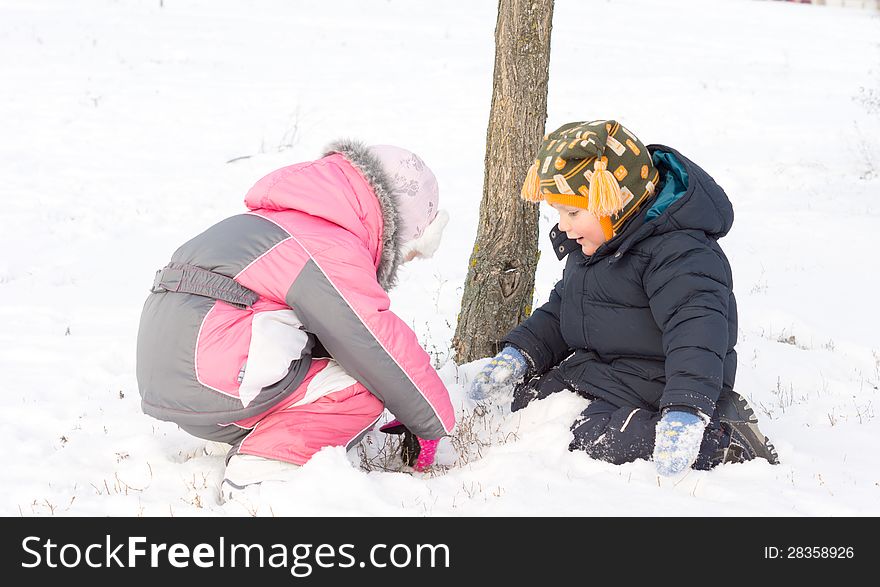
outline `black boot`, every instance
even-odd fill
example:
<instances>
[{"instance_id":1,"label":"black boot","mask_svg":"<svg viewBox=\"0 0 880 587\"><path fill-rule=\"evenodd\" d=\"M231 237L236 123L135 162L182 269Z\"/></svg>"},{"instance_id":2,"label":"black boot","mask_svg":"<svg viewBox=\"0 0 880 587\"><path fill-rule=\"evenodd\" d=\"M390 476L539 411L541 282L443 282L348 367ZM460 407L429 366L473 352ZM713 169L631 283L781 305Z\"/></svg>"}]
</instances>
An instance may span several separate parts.
<instances>
[{"instance_id":1,"label":"black boot","mask_svg":"<svg viewBox=\"0 0 880 587\"><path fill-rule=\"evenodd\" d=\"M716 405L716 416L719 420L722 428L730 437L730 441L719 456L722 463L736 463L758 458L763 458L771 464L779 464L779 458L775 448L766 436L759 429L757 425L758 420L753 410L744 397L734 391L722 395Z\"/></svg>"}]
</instances>

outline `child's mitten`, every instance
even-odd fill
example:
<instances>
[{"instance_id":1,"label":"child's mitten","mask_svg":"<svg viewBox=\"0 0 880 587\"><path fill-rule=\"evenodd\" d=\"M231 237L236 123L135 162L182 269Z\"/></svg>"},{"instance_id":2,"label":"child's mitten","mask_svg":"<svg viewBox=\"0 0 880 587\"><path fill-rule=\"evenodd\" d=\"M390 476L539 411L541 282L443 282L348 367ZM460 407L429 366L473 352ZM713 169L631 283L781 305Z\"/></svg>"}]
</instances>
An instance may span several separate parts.
<instances>
[{"instance_id":1,"label":"child's mitten","mask_svg":"<svg viewBox=\"0 0 880 587\"><path fill-rule=\"evenodd\" d=\"M416 471L423 472L433 464L438 444L440 439L429 440L420 438L411 433L400 421L396 419L380 427L380 431L388 434L403 435L400 452L403 460L408 466L412 466Z\"/></svg>"},{"instance_id":2,"label":"child's mitten","mask_svg":"<svg viewBox=\"0 0 880 587\"><path fill-rule=\"evenodd\" d=\"M501 388L514 383L523 378L527 370L527 361L523 354L515 347L507 346L487 363L474 379L469 390L469 396L475 400L483 400Z\"/></svg>"},{"instance_id":3,"label":"child's mitten","mask_svg":"<svg viewBox=\"0 0 880 587\"><path fill-rule=\"evenodd\" d=\"M655 429L655 446L653 454L653 459L657 471L660 475L669 476L681 473L693 464L698 455L707 423L707 419L693 413L670 409L664 412Z\"/></svg>"}]
</instances>

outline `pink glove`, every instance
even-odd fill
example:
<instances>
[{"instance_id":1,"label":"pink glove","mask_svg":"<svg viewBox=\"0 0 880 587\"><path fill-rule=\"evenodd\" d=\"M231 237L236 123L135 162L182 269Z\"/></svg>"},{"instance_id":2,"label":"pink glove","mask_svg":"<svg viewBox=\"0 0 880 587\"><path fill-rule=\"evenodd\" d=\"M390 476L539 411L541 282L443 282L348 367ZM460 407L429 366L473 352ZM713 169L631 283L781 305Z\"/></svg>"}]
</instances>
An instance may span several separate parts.
<instances>
[{"instance_id":1,"label":"pink glove","mask_svg":"<svg viewBox=\"0 0 880 587\"><path fill-rule=\"evenodd\" d=\"M429 440L419 438L420 450L414 467L416 471L423 472L429 468L434 462L437 447L439 443L439 439Z\"/></svg>"},{"instance_id":2,"label":"pink glove","mask_svg":"<svg viewBox=\"0 0 880 587\"><path fill-rule=\"evenodd\" d=\"M408 466L412 466L416 471L423 472L433 464L438 444L440 439L431 440L419 438L412 434L400 421L396 419L380 427L380 431L389 434L403 434L403 439L401 445L401 456L403 460Z\"/></svg>"}]
</instances>

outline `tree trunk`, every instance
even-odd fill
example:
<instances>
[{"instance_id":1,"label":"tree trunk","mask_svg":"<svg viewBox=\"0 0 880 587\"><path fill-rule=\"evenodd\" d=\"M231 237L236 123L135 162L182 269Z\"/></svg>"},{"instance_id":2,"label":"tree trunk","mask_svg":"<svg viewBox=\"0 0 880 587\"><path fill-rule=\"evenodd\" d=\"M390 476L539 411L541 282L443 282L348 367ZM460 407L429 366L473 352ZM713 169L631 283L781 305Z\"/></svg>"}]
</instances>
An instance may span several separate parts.
<instances>
[{"instance_id":1,"label":"tree trunk","mask_svg":"<svg viewBox=\"0 0 880 587\"><path fill-rule=\"evenodd\" d=\"M495 39L496 48L493 81L493 93L487 135L484 184L477 238L470 260L457 327L453 342L458 365L492 355L499 350L500 339L530 314L539 252L537 243L538 205L520 199L520 189L544 134L546 116L551 27L554 0L499 0Z\"/></svg>"}]
</instances>

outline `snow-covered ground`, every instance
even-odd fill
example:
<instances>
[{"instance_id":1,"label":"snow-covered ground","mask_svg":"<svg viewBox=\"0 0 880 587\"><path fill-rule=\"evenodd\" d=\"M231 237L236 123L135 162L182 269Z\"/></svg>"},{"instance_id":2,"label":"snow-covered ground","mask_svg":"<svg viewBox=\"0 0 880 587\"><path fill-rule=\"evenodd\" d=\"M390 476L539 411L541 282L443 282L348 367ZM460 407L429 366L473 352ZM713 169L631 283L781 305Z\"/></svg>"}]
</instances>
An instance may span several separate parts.
<instances>
[{"instance_id":1,"label":"snow-covered ground","mask_svg":"<svg viewBox=\"0 0 880 587\"><path fill-rule=\"evenodd\" d=\"M749 0L556 0L547 130L573 119L616 118L646 141L668 144L703 165L729 193L737 220L722 244L733 264L740 315L738 390L751 400L784 463L774 467L759 461L661 480L647 461L617 467L568 452L569 424L587 403L572 393L561 393L514 415L501 406L476 415L463 390L483 361L455 367L449 349L478 217L494 52L495 2L376 1L120 0L3 0L0 11L0 428L3 451L0 515L413 515L880 516L880 309L880 262L880 17L871 11ZM257 178L280 166L317 157L326 143L341 137L406 146L421 154L439 176L442 204L453 217L436 258L406 266L391 307L413 326L438 366L458 408L460 437L442 442L436 469L425 475L383 471L378 431L365 440L365 464L356 450L325 449L301 470L297 482L266 484L253 508L218 502L223 456L204 454L205 443L141 413L135 378L135 342L140 309L154 274L179 244L226 216L243 211L242 195ZM535 303L543 303L562 270L543 237ZM552 210L542 208L542 233L554 223Z\"/></svg>"}]
</instances>

